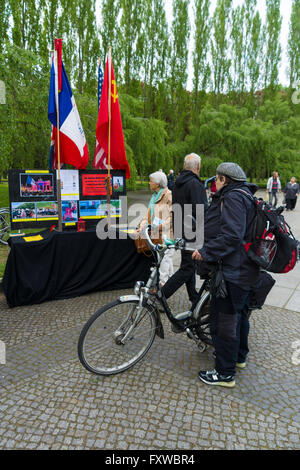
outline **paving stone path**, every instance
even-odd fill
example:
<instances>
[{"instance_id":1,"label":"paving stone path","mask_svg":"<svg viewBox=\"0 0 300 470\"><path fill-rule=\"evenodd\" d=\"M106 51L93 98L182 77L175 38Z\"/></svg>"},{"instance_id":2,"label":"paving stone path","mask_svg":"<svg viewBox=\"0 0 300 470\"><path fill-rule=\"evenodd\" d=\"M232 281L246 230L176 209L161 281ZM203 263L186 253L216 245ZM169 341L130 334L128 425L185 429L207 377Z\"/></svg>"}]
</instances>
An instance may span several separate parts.
<instances>
[{"instance_id":1,"label":"paving stone path","mask_svg":"<svg viewBox=\"0 0 300 470\"><path fill-rule=\"evenodd\" d=\"M231 390L209 387L199 381L197 375L199 368L214 367L211 348L200 354L193 342L184 335L176 335L171 332L167 319L163 318L166 336L164 340L157 338L148 354L141 363L123 374L104 378L91 375L80 364L77 357L77 340L84 322L98 307L115 298L120 292L94 293L73 299L48 302L38 305L8 309L4 296L0 297L0 337L7 345L7 364L0 366L0 449L87 449L150 450L249 449L300 449L299 369L293 346L300 338L299 313L271 307L253 313L251 320L250 351L247 368L237 374L236 387ZM172 299L173 306L178 312L188 306L184 287Z\"/></svg>"},{"instance_id":2,"label":"paving stone path","mask_svg":"<svg viewBox=\"0 0 300 470\"><path fill-rule=\"evenodd\" d=\"M98 292L72 299L48 302L38 305L8 309L4 295L0 295L0 339L6 343L6 365L0 365L0 449L64 449L171 450L232 449L300 449L300 287L299 266L290 274L278 277L272 295L263 310L254 312L251 317L250 352L246 369L237 373L235 388L231 390L208 386L199 381L197 375L200 368L213 368L214 362L211 348L200 354L194 343L183 334L175 335L164 317L165 339L156 338L152 347L142 362L125 373L110 377L98 377L90 374L81 365L77 357L77 339L84 323L100 306L130 291ZM173 297L170 304L178 312L189 308L184 286ZM293 213L288 213L287 218L296 235L300 239L300 207ZM131 193L131 203L147 201L149 192ZM178 266L178 255L174 265Z\"/></svg>"}]
</instances>

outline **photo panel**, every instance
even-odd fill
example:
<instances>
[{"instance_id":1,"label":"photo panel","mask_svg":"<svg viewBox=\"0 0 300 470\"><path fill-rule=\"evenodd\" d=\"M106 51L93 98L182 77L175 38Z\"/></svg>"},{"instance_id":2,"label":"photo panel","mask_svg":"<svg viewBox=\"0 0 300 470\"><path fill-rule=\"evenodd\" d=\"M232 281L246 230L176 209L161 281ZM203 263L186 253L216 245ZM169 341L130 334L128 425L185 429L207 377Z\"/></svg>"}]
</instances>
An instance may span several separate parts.
<instances>
[{"instance_id":1,"label":"photo panel","mask_svg":"<svg viewBox=\"0 0 300 470\"><path fill-rule=\"evenodd\" d=\"M113 176L112 178L112 182L113 192L118 193L124 193L124 176Z\"/></svg>"},{"instance_id":2,"label":"photo panel","mask_svg":"<svg viewBox=\"0 0 300 470\"><path fill-rule=\"evenodd\" d=\"M105 198L101 200L89 200L79 201L79 212L80 218L87 219L98 219L103 218L107 216L107 202ZM122 213L121 208L121 201L118 199L114 200L111 200L110 204L111 206L111 217L121 217Z\"/></svg>"},{"instance_id":3,"label":"photo panel","mask_svg":"<svg viewBox=\"0 0 300 470\"><path fill-rule=\"evenodd\" d=\"M12 222L19 222L17 223L23 222L27 223L36 221L36 203L34 202L12 202L11 205L11 214Z\"/></svg>"},{"instance_id":4,"label":"photo panel","mask_svg":"<svg viewBox=\"0 0 300 470\"><path fill-rule=\"evenodd\" d=\"M77 200L63 200L62 203L62 223L64 224L77 223L78 219L78 211Z\"/></svg>"},{"instance_id":5,"label":"photo panel","mask_svg":"<svg viewBox=\"0 0 300 470\"><path fill-rule=\"evenodd\" d=\"M49 174L27 173L19 173L19 179L20 197L22 198L26 197L35 198L46 198L53 197L55 188L54 185L54 179L53 174Z\"/></svg>"},{"instance_id":6,"label":"photo panel","mask_svg":"<svg viewBox=\"0 0 300 470\"><path fill-rule=\"evenodd\" d=\"M57 201L38 201L40 202L36 202L36 213L37 221L45 220L50 221L54 221L58 220L58 206Z\"/></svg>"}]
</instances>

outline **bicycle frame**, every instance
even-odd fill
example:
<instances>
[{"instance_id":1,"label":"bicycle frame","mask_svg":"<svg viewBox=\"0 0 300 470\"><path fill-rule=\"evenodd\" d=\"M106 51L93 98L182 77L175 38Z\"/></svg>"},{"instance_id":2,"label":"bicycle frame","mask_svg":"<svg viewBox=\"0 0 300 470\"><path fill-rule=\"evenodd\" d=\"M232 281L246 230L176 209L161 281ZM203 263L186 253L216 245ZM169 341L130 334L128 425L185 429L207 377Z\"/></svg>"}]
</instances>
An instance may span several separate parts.
<instances>
[{"instance_id":1,"label":"bicycle frame","mask_svg":"<svg viewBox=\"0 0 300 470\"><path fill-rule=\"evenodd\" d=\"M168 319L175 328L183 332L186 331L191 334L189 327L195 325L196 318L192 316L185 319L177 319L173 314L171 309L168 304L167 300L161 290L160 285L159 269L165 249L177 249L184 250L184 244L180 240L177 245L167 247L167 248L162 245L154 245L149 236L149 227L147 227L144 232L148 245L155 259L155 267L151 267L151 273L145 286L139 281L136 283L135 290L137 297L134 298L139 300L139 305L141 309L145 302L151 305L155 309L159 326L159 330L163 333L163 327L161 323L159 311L155 303L151 301L151 294L150 290L155 282L156 290L155 297L161 304L166 314ZM198 294L198 300L196 304L198 303L204 291L208 289L207 281L204 281Z\"/></svg>"}]
</instances>

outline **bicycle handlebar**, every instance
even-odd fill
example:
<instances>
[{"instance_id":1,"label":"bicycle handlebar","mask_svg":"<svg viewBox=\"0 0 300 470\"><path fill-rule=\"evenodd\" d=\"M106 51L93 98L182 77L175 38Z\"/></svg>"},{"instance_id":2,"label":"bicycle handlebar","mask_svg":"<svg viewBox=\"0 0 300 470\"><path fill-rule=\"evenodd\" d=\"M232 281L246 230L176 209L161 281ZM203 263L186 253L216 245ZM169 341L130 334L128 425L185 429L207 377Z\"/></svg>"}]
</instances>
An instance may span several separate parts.
<instances>
[{"instance_id":1,"label":"bicycle handlebar","mask_svg":"<svg viewBox=\"0 0 300 470\"><path fill-rule=\"evenodd\" d=\"M163 252L166 249L176 249L194 252L195 250L194 248L190 248L185 246L187 242L183 239L178 239L174 240L174 244L170 245L154 244L151 239L149 235L149 231L151 230L151 225L148 225L143 231L145 235L149 248L153 251Z\"/></svg>"}]
</instances>

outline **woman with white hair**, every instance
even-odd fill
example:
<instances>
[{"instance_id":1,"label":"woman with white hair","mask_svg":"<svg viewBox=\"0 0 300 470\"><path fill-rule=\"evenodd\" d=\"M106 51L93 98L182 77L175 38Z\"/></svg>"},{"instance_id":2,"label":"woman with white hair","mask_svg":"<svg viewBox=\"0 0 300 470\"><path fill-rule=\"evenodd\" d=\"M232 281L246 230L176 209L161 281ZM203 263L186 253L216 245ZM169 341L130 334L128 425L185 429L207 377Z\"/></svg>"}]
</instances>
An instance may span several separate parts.
<instances>
[{"instance_id":1,"label":"woman with white hair","mask_svg":"<svg viewBox=\"0 0 300 470\"><path fill-rule=\"evenodd\" d=\"M167 187L167 177L163 171L158 171L149 175L149 183L150 189L153 193L153 194L150 200L146 216L141 222L137 231L139 233L143 226L150 224L157 229L159 233L162 237L166 236L166 238L173 238L172 221L171 211L172 209L172 193ZM172 276L174 271L173 266L173 250L166 250L165 254L160 267L160 280L161 286L165 284L168 279Z\"/></svg>"}]
</instances>

